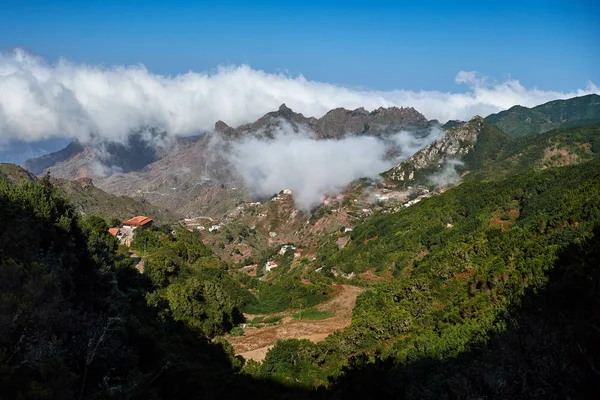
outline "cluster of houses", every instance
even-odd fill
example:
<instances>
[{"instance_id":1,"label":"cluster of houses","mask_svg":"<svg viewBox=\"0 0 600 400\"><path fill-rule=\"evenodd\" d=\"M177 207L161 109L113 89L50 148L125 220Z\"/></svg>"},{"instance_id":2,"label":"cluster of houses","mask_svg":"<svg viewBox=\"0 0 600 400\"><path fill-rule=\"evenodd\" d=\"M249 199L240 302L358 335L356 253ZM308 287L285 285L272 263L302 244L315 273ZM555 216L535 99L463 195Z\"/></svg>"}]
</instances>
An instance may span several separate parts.
<instances>
[{"instance_id":1,"label":"cluster of houses","mask_svg":"<svg viewBox=\"0 0 600 400\"><path fill-rule=\"evenodd\" d=\"M302 256L304 252L304 249L300 248L296 248L295 246L290 244L287 244L282 246L278 252L279 255L283 255L290 250L294 250L294 258L297 258ZM272 260L268 260L265 265L265 270L268 272L277 267L278 267L278 264L274 261ZM254 267L257 264L253 264Z\"/></svg>"},{"instance_id":2,"label":"cluster of houses","mask_svg":"<svg viewBox=\"0 0 600 400\"><path fill-rule=\"evenodd\" d=\"M153 219L145 216L136 216L122 222L121 227L114 227L109 229L108 232L112 235L119 239L120 243L125 245L129 247L133 239L134 231L139 228L142 229L150 227L153 223Z\"/></svg>"}]
</instances>

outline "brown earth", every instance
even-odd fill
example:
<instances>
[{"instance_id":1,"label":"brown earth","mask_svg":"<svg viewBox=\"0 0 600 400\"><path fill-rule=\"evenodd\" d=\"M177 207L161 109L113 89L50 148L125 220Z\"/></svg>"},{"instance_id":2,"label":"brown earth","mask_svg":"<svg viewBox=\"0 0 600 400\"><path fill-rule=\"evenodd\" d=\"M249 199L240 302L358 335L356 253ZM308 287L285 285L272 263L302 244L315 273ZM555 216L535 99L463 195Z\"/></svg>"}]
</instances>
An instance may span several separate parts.
<instances>
[{"instance_id":1,"label":"brown earth","mask_svg":"<svg viewBox=\"0 0 600 400\"><path fill-rule=\"evenodd\" d=\"M322 340L335 331L342 330L350 324L352 311L356 303L356 298L365 289L348 285L334 285L334 295L332 299L315 307L322 311L328 311L336 315L326 319L313 321L309 320L295 320L290 317L286 317L276 326L260 328L245 328L243 336L232 337L226 338L232 345L236 355L240 355L246 359L252 359L258 361L262 361L271 347L280 339L306 339L317 342ZM247 315L247 320L255 316Z\"/></svg>"}]
</instances>

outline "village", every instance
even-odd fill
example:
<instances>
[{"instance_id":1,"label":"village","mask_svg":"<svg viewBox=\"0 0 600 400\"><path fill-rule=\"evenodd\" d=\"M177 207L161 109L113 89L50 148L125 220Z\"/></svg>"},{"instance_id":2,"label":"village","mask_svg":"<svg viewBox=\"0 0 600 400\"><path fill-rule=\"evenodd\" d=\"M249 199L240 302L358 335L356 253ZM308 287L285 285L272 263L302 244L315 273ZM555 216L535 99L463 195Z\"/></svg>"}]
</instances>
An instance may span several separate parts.
<instances>
[{"instance_id":1,"label":"village","mask_svg":"<svg viewBox=\"0 0 600 400\"><path fill-rule=\"evenodd\" d=\"M314 256L319 239L330 234L337 235L336 244L341 250L350 240L353 229L369 216L379 212L384 213L398 212L443 191L439 189L433 190L419 186L399 189L379 182L362 182L355 187L349 187L343 192L323 195L321 204L308 213L297 208L294 202L293 190L285 188L268 200L243 202L221 217L198 215L189 215L179 223L188 230L199 232L204 243L213 249L221 258L236 265L239 271L262 280L281 266L280 260L286 252L293 251L293 256L289 262L293 268L303 259L311 260Z\"/></svg>"}]
</instances>

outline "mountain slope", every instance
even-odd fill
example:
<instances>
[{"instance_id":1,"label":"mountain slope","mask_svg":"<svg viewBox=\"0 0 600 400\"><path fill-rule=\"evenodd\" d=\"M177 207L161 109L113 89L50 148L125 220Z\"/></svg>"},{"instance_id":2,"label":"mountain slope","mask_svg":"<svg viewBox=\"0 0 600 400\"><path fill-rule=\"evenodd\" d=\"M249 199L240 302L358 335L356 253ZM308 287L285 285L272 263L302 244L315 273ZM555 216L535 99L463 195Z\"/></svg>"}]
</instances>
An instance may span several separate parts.
<instances>
[{"instance_id":1,"label":"mountain slope","mask_svg":"<svg viewBox=\"0 0 600 400\"><path fill-rule=\"evenodd\" d=\"M88 176L95 177L108 176L116 172L126 172L139 171L149 164L159 160L171 153L196 141L199 137L194 137L173 139L164 132L153 128L148 128L131 135L123 142L96 140L84 145L77 141L73 142L60 151L28 160L21 166L38 176L48 171L55 177L70 179Z\"/></svg>"},{"instance_id":2,"label":"mountain slope","mask_svg":"<svg viewBox=\"0 0 600 400\"><path fill-rule=\"evenodd\" d=\"M6 179L9 183L13 184L17 184L22 181L34 182L38 179L36 176L20 167L14 164L0 163L0 177Z\"/></svg>"},{"instance_id":3,"label":"mountain slope","mask_svg":"<svg viewBox=\"0 0 600 400\"><path fill-rule=\"evenodd\" d=\"M125 196L116 196L105 192L95 186L91 178L84 178L73 180L51 178L51 182L61 195L65 196L77 211L83 216L97 215L107 220L115 218L122 220L138 215L146 215L152 217L159 223L167 223L176 222L181 216L164 208L154 206L141 198L137 199ZM18 184L24 181L32 183L38 181L37 177L20 167L13 164L0 164L0 176L12 184Z\"/></svg>"},{"instance_id":4,"label":"mountain slope","mask_svg":"<svg viewBox=\"0 0 600 400\"><path fill-rule=\"evenodd\" d=\"M530 170L540 170L553 167L577 164L600 157L600 124L588 126L554 130L538 135L531 135L519 138L496 149L496 159L484 165L479 165L471 170L465 178L470 180L479 179L498 179ZM475 151L473 155L484 157L484 155Z\"/></svg>"},{"instance_id":5,"label":"mountain slope","mask_svg":"<svg viewBox=\"0 0 600 400\"><path fill-rule=\"evenodd\" d=\"M426 398L445 398L447 386L428 381L423 389L411 384L411 373L424 366L442 374L447 363L459 363L473 351L487 346L492 335L504 333L512 311L519 307L525 295L543 290L553 269L559 265L561 254L593 237L600 223L600 159L578 165L530 172L499 181L485 182L468 182L394 214L374 216L352 232L350 244L316 264L324 275L336 268L352 275L374 270L387 279L359 296L350 327L318 344L280 342L266 356L263 371L278 371L272 365L285 362L277 358L284 352L304 368L286 372L287 377L308 385L327 380L327 376L339 376L340 386L352 385L354 369L360 375L360 365L367 369L375 361L384 363L397 377L389 382L397 390L405 390L393 383L403 379L410 389L423 391ZM547 398L566 389L560 382L570 381L569 390L580 391L573 383L584 376L587 383L596 382L594 369L580 359L580 354L595 362L600 355L595 343L599 332L578 336L590 331L581 321L572 327L580 334L565 337L564 343L553 341L547 348L553 353L519 358L517 371L528 370L534 380L525 385L493 385L496 381L509 382L501 375L483 389L455 387L451 398L486 397L478 393L492 394L500 399L507 389L522 393L535 389L538 398ZM576 290L571 298L562 298L581 312L598 314L595 301L585 305ZM497 363L490 370L505 374L511 372ZM560 369L560 381L544 380L557 374L556 368ZM526 368L531 363L543 362L544 368ZM593 279L588 288L595 291L594 298L599 298ZM371 382L378 381L377 372L373 371ZM341 369L350 375L340 376Z\"/></svg>"},{"instance_id":6,"label":"mountain slope","mask_svg":"<svg viewBox=\"0 0 600 400\"><path fill-rule=\"evenodd\" d=\"M508 134L513 137L520 137L532 134L540 134L556 128L564 128L582 126L600 122L600 96L595 94L578 97L565 100L559 100L553 101L531 108L520 106L514 106L507 110L486 117L487 121L496 126Z\"/></svg>"},{"instance_id":7,"label":"mountain slope","mask_svg":"<svg viewBox=\"0 0 600 400\"><path fill-rule=\"evenodd\" d=\"M430 122L413 108L383 108L370 112L360 109L351 111L343 109L332 110L321 118L308 118L290 109L283 104L277 111L268 113L254 122L234 128L221 121L216 122L214 133L202 136L195 143L180 148L141 170L127 173L115 173L107 177L94 180L99 187L108 192L119 195L142 196L152 203L177 211L187 216L202 216L221 217L241 203L252 198L241 177L229 162L228 156L231 152L231 145L238 139L250 136L270 141L280 129L292 130L316 139L340 139L347 135L387 135L395 133L402 129L425 130L438 122Z\"/></svg>"},{"instance_id":8,"label":"mountain slope","mask_svg":"<svg viewBox=\"0 0 600 400\"><path fill-rule=\"evenodd\" d=\"M476 118L468 123L449 129L443 137L386 173L387 178L401 185L420 184L432 184L443 185L447 183L456 183L461 173L463 179L469 180L480 179L499 179L522 172L580 163L600 156L600 124L554 130L538 135L529 135L514 139L480 118ZM446 173L447 182L437 179Z\"/></svg>"},{"instance_id":9,"label":"mountain slope","mask_svg":"<svg viewBox=\"0 0 600 400\"><path fill-rule=\"evenodd\" d=\"M416 153L407 160L399 164L385 173L384 176L388 179L402 185L419 184L428 184L435 175L440 177L440 184L444 185L450 183L452 179L456 180L457 177L453 175L454 167L460 165L465 169L478 168L487 162L498 157L497 152L513 139L508 136L479 116L477 116L467 122L448 129L443 136ZM446 178L447 182L442 182Z\"/></svg>"},{"instance_id":10,"label":"mountain slope","mask_svg":"<svg viewBox=\"0 0 600 400\"><path fill-rule=\"evenodd\" d=\"M36 175L42 175L46 169L51 167L58 163L62 162L75 156L83 151L84 147L77 141L73 141L64 148L56 152L51 153L38 157L29 159L23 163L22 167L27 170Z\"/></svg>"}]
</instances>

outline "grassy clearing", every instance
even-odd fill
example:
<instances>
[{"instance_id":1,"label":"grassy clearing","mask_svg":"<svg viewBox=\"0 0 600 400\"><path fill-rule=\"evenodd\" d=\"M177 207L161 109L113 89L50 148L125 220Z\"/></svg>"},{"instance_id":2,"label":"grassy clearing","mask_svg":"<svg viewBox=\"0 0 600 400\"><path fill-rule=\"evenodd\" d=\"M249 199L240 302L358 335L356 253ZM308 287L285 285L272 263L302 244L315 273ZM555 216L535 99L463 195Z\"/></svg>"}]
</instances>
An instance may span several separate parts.
<instances>
[{"instance_id":1,"label":"grassy clearing","mask_svg":"<svg viewBox=\"0 0 600 400\"><path fill-rule=\"evenodd\" d=\"M315 308L308 308L292 315L293 318L297 320L321 320L329 318L334 316L332 312L321 311Z\"/></svg>"},{"instance_id":2,"label":"grassy clearing","mask_svg":"<svg viewBox=\"0 0 600 400\"><path fill-rule=\"evenodd\" d=\"M268 316L263 319L263 323L268 324L270 324L277 323L283 319L283 316Z\"/></svg>"}]
</instances>

